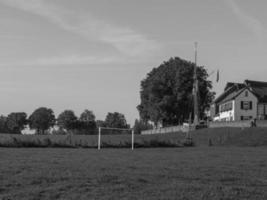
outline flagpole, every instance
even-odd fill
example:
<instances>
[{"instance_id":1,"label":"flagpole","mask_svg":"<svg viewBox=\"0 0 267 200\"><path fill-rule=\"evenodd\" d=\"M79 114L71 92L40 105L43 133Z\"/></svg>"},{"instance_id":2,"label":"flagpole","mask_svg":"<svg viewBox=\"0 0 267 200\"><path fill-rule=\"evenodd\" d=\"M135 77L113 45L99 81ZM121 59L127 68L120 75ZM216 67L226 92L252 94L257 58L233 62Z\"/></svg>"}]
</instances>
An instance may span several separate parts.
<instances>
[{"instance_id":1,"label":"flagpole","mask_svg":"<svg viewBox=\"0 0 267 200\"><path fill-rule=\"evenodd\" d=\"M198 43L196 42L194 43L195 47L195 57L194 74L194 78L193 76L194 81L193 90L194 106L194 124L195 126L199 124L199 117L198 100L198 87L197 70L197 47Z\"/></svg>"}]
</instances>

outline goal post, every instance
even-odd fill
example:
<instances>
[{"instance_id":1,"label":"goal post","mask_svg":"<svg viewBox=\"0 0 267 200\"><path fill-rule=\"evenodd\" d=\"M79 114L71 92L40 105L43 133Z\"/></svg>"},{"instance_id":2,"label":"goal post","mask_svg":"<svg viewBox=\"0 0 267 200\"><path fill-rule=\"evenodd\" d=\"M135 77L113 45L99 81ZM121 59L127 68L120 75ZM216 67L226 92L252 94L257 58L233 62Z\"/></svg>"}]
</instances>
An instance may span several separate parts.
<instances>
[{"instance_id":1,"label":"goal post","mask_svg":"<svg viewBox=\"0 0 267 200\"><path fill-rule=\"evenodd\" d=\"M98 150L102 149L101 148L101 142L102 130L110 130L125 131L131 131L131 149L134 150L134 129L119 128L103 127L99 127L98 130Z\"/></svg>"}]
</instances>

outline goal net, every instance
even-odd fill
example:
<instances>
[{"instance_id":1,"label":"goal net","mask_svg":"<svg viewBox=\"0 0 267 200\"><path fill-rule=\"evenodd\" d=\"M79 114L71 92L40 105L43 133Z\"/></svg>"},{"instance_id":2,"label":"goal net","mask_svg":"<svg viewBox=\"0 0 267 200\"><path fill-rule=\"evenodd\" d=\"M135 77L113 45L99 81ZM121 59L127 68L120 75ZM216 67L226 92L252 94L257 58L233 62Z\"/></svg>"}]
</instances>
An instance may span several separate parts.
<instances>
[{"instance_id":1,"label":"goal net","mask_svg":"<svg viewBox=\"0 0 267 200\"><path fill-rule=\"evenodd\" d=\"M99 150L104 147L122 147L134 149L134 133L133 129L116 128L106 127L99 127L98 130L98 148Z\"/></svg>"}]
</instances>

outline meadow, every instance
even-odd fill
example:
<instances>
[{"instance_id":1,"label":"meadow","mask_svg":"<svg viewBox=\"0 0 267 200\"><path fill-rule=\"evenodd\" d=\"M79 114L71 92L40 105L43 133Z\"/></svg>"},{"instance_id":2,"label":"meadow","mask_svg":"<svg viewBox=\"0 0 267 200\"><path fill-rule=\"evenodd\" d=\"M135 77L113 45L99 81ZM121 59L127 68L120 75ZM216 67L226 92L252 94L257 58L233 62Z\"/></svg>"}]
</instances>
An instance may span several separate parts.
<instances>
[{"instance_id":1,"label":"meadow","mask_svg":"<svg viewBox=\"0 0 267 200\"><path fill-rule=\"evenodd\" d=\"M143 199L184 199L223 200L260 200L267 199L267 128L249 128L245 129L235 128L219 128L215 129L203 129L192 132L193 146L185 147L184 141L185 135L181 133L175 133L160 135L137 135L133 152L130 148L131 135L103 135L102 145L103 149L97 151L97 135L74 135L70 138L65 135L16 135L0 134L0 186L0 200L23 199L27 200L64 199Z\"/></svg>"},{"instance_id":2,"label":"meadow","mask_svg":"<svg viewBox=\"0 0 267 200\"><path fill-rule=\"evenodd\" d=\"M173 148L140 148L133 151L129 149L113 149L107 148L103 150L79 148L0 148L0 200L12 200L17 199L22 200L65 199L135 199L163 199L232 200L246 199L253 200L260 200L267 199L267 147L203 147Z\"/></svg>"}]
</instances>

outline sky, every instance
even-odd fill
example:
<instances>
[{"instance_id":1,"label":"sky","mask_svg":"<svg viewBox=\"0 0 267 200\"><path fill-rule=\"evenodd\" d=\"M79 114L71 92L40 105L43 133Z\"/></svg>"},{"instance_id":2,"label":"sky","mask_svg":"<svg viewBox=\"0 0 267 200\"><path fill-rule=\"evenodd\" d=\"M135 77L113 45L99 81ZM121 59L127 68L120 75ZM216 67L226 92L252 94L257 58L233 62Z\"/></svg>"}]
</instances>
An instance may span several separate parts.
<instances>
[{"instance_id":1,"label":"sky","mask_svg":"<svg viewBox=\"0 0 267 200\"><path fill-rule=\"evenodd\" d=\"M267 2L263 0L224 0L220 1L210 0L82 0L0 0L0 114L6 115L12 112L25 112L29 115L37 108L43 106L52 108L57 115L66 109L74 110L78 117L84 109L92 110L98 119L104 120L108 112L122 112L131 125L139 115L136 107L140 102L140 83L153 68L158 66L164 61L176 56L194 62L194 42L198 41L198 65L204 66L210 74L209 78L213 83L215 93L220 94L227 82L242 82L246 79L267 81L266 71L267 37L267 14L266 10ZM220 70L220 79L217 84L215 74L211 72Z\"/></svg>"}]
</instances>

